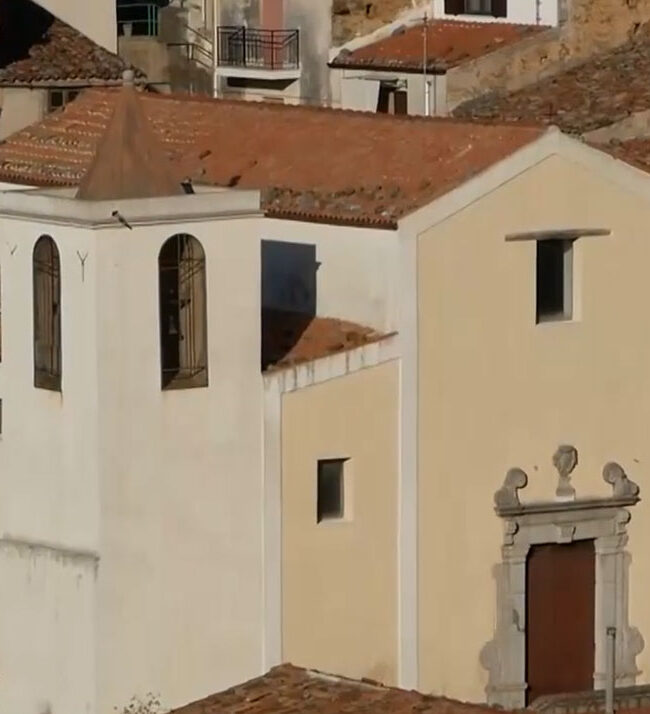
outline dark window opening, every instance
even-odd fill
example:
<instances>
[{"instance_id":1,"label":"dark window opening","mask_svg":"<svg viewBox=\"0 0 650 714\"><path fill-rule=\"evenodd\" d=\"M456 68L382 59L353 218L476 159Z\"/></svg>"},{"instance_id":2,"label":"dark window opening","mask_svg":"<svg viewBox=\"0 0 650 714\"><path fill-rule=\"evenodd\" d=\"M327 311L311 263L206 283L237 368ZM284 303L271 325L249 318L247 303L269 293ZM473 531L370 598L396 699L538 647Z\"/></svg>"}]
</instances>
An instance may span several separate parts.
<instances>
[{"instance_id":1,"label":"dark window opening","mask_svg":"<svg viewBox=\"0 0 650 714\"><path fill-rule=\"evenodd\" d=\"M456 15L466 14L491 16L496 17L507 17L507 0L445 0L445 13Z\"/></svg>"},{"instance_id":2,"label":"dark window opening","mask_svg":"<svg viewBox=\"0 0 650 714\"><path fill-rule=\"evenodd\" d=\"M161 383L163 389L202 387L208 385L207 356L207 323L205 257L202 246L195 237L185 234L178 234L167 240L161 249L159 256L159 288L161 367Z\"/></svg>"},{"instance_id":3,"label":"dark window opening","mask_svg":"<svg viewBox=\"0 0 650 714\"><path fill-rule=\"evenodd\" d=\"M61 355L60 262L58 249L53 239L49 236L42 236L36 243L33 253L33 299L34 325L34 383L36 387L57 391L61 391Z\"/></svg>"},{"instance_id":4,"label":"dark window opening","mask_svg":"<svg viewBox=\"0 0 650 714\"><path fill-rule=\"evenodd\" d=\"M346 459L329 459L318 461L317 480L317 522L334 519L342 519L344 515L344 474Z\"/></svg>"},{"instance_id":5,"label":"dark window opening","mask_svg":"<svg viewBox=\"0 0 650 714\"><path fill-rule=\"evenodd\" d=\"M397 87L392 84L385 83L381 83L380 86L377 107L377 112L395 115L406 115L408 112L408 103L406 90Z\"/></svg>"},{"instance_id":6,"label":"dark window opening","mask_svg":"<svg viewBox=\"0 0 650 714\"><path fill-rule=\"evenodd\" d=\"M48 112L52 112L62 108L68 103L74 100L79 94L80 90L76 89L51 89L48 94Z\"/></svg>"},{"instance_id":7,"label":"dark window opening","mask_svg":"<svg viewBox=\"0 0 650 714\"><path fill-rule=\"evenodd\" d=\"M568 320L572 318L573 289L573 240L557 240L551 239L537 241L536 294L537 322L557 320Z\"/></svg>"}]
</instances>

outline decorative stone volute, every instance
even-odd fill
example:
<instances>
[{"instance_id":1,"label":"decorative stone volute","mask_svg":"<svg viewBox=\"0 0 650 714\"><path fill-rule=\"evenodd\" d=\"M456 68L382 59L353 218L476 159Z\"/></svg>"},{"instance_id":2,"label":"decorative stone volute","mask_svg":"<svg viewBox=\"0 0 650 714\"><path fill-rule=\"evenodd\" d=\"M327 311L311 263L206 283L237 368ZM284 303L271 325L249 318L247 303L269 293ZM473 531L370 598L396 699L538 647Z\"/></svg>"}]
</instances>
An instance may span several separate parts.
<instances>
[{"instance_id":1,"label":"decorative stone volute","mask_svg":"<svg viewBox=\"0 0 650 714\"><path fill-rule=\"evenodd\" d=\"M507 473L502 487L494 494L494 502L497 510L515 508L521 505L518 494L519 490L526 487L528 480L528 476L522 469L516 468L512 468Z\"/></svg>"},{"instance_id":2,"label":"decorative stone volute","mask_svg":"<svg viewBox=\"0 0 650 714\"><path fill-rule=\"evenodd\" d=\"M604 481L612 486L613 490L613 498L634 498L638 496L639 492L639 486L628 478L623 468L617 463L611 462L606 464L603 470L603 477Z\"/></svg>"}]
</instances>

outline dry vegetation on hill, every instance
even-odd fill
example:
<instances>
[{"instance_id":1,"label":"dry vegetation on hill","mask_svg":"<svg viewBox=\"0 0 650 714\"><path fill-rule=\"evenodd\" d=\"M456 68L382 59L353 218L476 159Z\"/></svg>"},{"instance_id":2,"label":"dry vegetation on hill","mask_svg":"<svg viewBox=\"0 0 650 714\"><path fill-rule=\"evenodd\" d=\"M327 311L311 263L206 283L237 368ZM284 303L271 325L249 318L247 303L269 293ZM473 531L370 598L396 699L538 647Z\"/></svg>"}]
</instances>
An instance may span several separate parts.
<instances>
[{"instance_id":1,"label":"dry vegetation on hill","mask_svg":"<svg viewBox=\"0 0 650 714\"><path fill-rule=\"evenodd\" d=\"M424 0L333 0L333 44L338 46L357 36L368 34L379 27L394 20L404 10L422 4Z\"/></svg>"}]
</instances>

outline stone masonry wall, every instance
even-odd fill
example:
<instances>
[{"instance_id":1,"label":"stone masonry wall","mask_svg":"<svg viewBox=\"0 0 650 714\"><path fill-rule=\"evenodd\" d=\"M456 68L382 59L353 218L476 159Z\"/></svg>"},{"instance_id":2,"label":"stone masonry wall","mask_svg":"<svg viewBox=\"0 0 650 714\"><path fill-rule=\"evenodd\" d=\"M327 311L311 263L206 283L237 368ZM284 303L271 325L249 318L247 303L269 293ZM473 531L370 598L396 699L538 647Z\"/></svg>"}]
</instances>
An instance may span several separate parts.
<instances>
[{"instance_id":1,"label":"stone masonry wall","mask_svg":"<svg viewBox=\"0 0 650 714\"><path fill-rule=\"evenodd\" d=\"M574 64L624 43L638 32L645 29L644 25L650 22L650 2L646 0L560 0L561 17L567 18L559 28L552 28L533 37L454 68L447 74L448 88L448 107L450 111L464 101L493 90L512 91L558 72Z\"/></svg>"}]
</instances>

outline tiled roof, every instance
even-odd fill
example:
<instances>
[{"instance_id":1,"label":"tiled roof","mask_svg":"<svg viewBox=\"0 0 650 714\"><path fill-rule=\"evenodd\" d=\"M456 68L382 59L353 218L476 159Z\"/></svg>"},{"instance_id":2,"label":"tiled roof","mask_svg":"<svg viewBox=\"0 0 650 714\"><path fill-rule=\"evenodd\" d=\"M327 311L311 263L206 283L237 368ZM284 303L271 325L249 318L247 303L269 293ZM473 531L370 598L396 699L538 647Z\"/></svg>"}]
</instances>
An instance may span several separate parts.
<instances>
[{"instance_id":1,"label":"tiled roof","mask_svg":"<svg viewBox=\"0 0 650 714\"><path fill-rule=\"evenodd\" d=\"M539 26L490 22L471 22L451 20L434 20L427 24L426 38L427 66L430 72L443 72L466 61L474 59L547 28ZM389 37L352 51L343 51L332 61L331 66L338 67L403 70L408 71L422 71L425 42L424 26L421 24L410 28L402 28Z\"/></svg>"},{"instance_id":2,"label":"tiled roof","mask_svg":"<svg viewBox=\"0 0 650 714\"><path fill-rule=\"evenodd\" d=\"M119 93L110 122L99 143L93 161L82 179L76 197L85 200L125 199L169 196L183 194L183 189L179 179L173 175L173 168L164 151L162 144L154 132L145 114L138 94L132 84L133 78L131 73L127 73L127 84Z\"/></svg>"},{"instance_id":3,"label":"tiled roof","mask_svg":"<svg viewBox=\"0 0 650 714\"><path fill-rule=\"evenodd\" d=\"M307 315L276 310L266 309L263 311L262 328L262 369L268 371L287 368L309 361L358 347L380 339L384 336L375 330L345 320L323 317L311 317Z\"/></svg>"},{"instance_id":4,"label":"tiled roof","mask_svg":"<svg viewBox=\"0 0 650 714\"><path fill-rule=\"evenodd\" d=\"M617 141L606 144L594 144L595 147L646 172L650 172L650 138L641 138L625 141Z\"/></svg>"},{"instance_id":5,"label":"tiled roof","mask_svg":"<svg viewBox=\"0 0 650 714\"><path fill-rule=\"evenodd\" d=\"M291 714L307 713L316 714L407 714L484 714L497 711L485 707L388 687L366 680L360 681L325 675L289 665L281 665L273 669L266 675L176 710L170 714Z\"/></svg>"},{"instance_id":6,"label":"tiled roof","mask_svg":"<svg viewBox=\"0 0 650 714\"><path fill-rule=\"evenodd\" d=\"M99 46L87 37L68 25L59 20L51 19L45 30L35 37L29 48L18 57L0 67L0 86L31 85L43 86L64 84L69 82L95 84L120 82L123 72L128 66L121 58ZM20 32L20 28L9 28L14 32ZM139 77L143 76L142 72L138 72Z\"/></svg>"},{"instance_id":7,"label":"tiled roof","mask_svg":"<svg viewBox=\"0 0 650 714\"><path fill-rule=\"evenodd\" d=\"M268 215L314 220L394 227L397 219L443 194L542 135L540 127L468 123L451 120L387 116L308 107L295 107L254 102L217 100L196 97L142 94L143 109L181 178L190 177L197 183L263 190L264 207ZM117 90L89 89L60 111L6 139L0 146L0 180L30 185L76 185L88 168L107 125L117 97Z\"/></svg>"},{"instance_id":8,"label":"tiled roof","mask_svg":"<svg viewBox=\"0 0 650 714\"><path fill-rule=\"evenodd\" d=\"M558 126L568 133L581 134L619 121L636 112L650 109L650 40L644 32L642 37L629 42L613 51L600 55L584 63L522 89L508 94L495 94L477 98L459 106L453 113L460 118L497 119L506 121L533 120Z\"/></svg>"}]
</instances>

